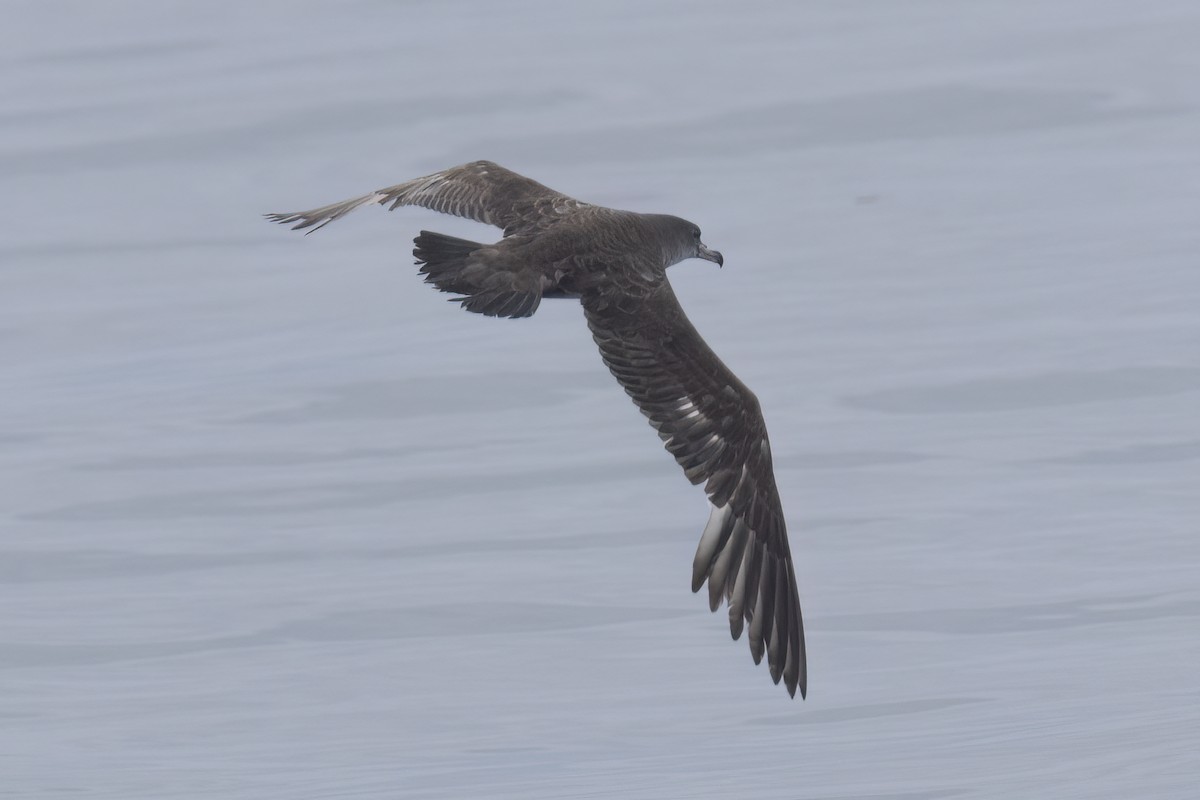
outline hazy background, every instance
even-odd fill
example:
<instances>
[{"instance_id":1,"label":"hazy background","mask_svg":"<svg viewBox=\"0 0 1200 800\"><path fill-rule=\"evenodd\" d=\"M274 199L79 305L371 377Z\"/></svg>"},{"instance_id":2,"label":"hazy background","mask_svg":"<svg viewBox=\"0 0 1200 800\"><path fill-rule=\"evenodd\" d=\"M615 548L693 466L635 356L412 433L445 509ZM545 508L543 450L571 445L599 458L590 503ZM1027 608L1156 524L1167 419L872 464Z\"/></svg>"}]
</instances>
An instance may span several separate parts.
<instances>
[{"instance_id":1,"label":"hazy background","mask_svg":"<svg viewBox=\"0 0 1200 800\"><path fill-rule=\"evenodd\" d=\"M732 797L793 798L1191 798L1200 770L1200 268L1200 7L1192 0L694 2L58 2L6 0L0 51L0 796L17 798ZM260 213L312 207L476 158L490 158L587 201L692 218L728 266L688 261L671 272L682 302L711 345L759 395L770 427L809 631L810 700L790 701L687 585L707 506L600 363L575 303L547 303L531 321L497 321L463 313L418 280L408 251L421 227L485 239L496 232L420 210L364 210L308 238L263 223Z\"/></svg>"}]
</instances>

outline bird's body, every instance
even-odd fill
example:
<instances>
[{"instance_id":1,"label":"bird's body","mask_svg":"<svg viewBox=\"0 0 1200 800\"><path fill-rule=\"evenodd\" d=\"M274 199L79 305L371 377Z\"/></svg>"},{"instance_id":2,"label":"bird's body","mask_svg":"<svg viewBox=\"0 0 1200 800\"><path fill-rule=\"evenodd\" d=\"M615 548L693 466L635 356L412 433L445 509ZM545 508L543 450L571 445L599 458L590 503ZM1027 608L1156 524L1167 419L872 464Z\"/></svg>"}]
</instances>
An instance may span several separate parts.
<instances>
[{"instance_id":1,"label":"bird's body","mask_svg":"<svg viewBox=\"0 0 1200 800\"><path fill-rule=\"evenodd\" d=\"M708 582L711 609L715 611L723 598L729 603L730 630L736 640L748 623L751 652L757 664L765 653L775 682L783 679L790 693L806 692L805 648L796 581L764 422L756 396L712 353L684 314L665 275L668 267L693 256L723 264L722 255L703 245L698 227L678 217L622 211L581 202L490 162L480 160L342 202L303 212L267 215L274 221L314 230L365 204L417 205L500 227L505 234L497 243L483 244L423 230L415 240L414 254L428 283L453 294L465 309L490 316L521 317L533 315L544 296L578 297L605 364L650 421L691 482L702 483L713 507L693 564L693 592Z\"/></svg>"}]
</instances>

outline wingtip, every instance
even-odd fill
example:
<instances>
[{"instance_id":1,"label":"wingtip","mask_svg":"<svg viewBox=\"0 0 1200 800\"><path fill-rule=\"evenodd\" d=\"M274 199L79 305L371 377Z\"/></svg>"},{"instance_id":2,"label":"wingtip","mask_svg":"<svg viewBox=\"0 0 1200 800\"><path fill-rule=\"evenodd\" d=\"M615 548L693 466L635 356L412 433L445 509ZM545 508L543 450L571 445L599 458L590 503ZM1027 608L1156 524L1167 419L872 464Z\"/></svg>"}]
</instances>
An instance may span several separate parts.
<instances>
[{"instance_id":1,"label":"wingtip","mask_svg":"<svg viewBox=\"0 0 1200 800\"><path fill-rule=\"evenodd\" d=\"M715 613L720 608L723 596L723 595L710 589L710 595L709 600L710 612Z\"/></svg>"},{"instance_id":2,"label":"wingtip","mask_svg":"<svg viewBox=\"0 0 1200 800\"><path fill-rule=\"evenodd\" d=\"M305 235L309 234L325 226L332 219L328 219L318 225L316 219L308 219L304 214L298 213L267 213L262 215L266 220L277 224L286 225L294 222L297 224L291 225L291 230L310 229L305 231Z\"/></svg>"},{"instance_id":3,"label":"wingtip","mask_svg":"<svg viewBox=\"0 0 1200 800\"><path fill-rule=\"evenodd\" d=\"M291 214L281 213L268 213L261 215L268 221L277 224L287 224L296 220L295 216ZM294 228L299 226L294 226Z\"/></svg>"}]
</instances>

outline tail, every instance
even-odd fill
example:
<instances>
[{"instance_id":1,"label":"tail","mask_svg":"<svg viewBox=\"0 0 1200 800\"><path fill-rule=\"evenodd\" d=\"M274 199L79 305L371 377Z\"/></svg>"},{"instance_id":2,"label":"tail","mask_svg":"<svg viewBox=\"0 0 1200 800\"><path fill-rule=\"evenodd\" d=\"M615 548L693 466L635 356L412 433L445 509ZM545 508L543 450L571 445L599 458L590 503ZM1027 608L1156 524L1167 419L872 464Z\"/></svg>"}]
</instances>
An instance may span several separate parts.
<instances>
[{"instance_id":1,"label":"tail","mask_svg":"<svg viewBox=\"0 0 1200 800\"><path fill-rule=\"evenodd\" d=\"M513 318L531 316L541 302L540 279L535 275L527 276L497 263L486 253L475 254L489 246L480 243L428 231L421 231L414 241L415 245L413 252L425 281L444 292L462 295L451 299L458 302L469 311L486 315Z\"/></svg>"},{"instance_id":2,"label":"tail","mask_svg":"<svg viewBox=\"0 0 1200 800\"><path fill-rule=\"evenodd\" d=\"M442 291L466 295L472 294L477 287L468 278L468 268L467 260L472 253L484 247L484 244L422 230L419 236L414 240L415 246L413 254L421 266L420 273L425 276L425 281L434 285Z\"/></svg>"}]
</instances>

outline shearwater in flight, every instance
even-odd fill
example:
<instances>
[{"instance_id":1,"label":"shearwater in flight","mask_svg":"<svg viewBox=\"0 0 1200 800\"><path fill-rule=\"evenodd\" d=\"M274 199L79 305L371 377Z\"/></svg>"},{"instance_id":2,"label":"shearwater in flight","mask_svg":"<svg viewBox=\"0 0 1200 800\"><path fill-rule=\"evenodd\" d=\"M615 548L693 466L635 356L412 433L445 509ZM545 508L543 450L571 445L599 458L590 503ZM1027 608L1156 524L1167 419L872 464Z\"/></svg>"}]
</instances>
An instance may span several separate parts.
<instances>
[{"instance_id":1,"label":"shearwater in flight","mask_svg":"<svg viewBox=\"0 0 1200 800\"><path fill-rule=\"evenodd\" d=\"M738 640L747 624L749 645L755 664L766 654L772 679L804 697L807 683L804 636L796 582L764 419L757 398L713 353L685 315L666 277L667 267L695 257L723 265L722 255L704 245L698 226L679 217L615 210L578 201L489 161L476 161L310 211L266 215L272 221L315 230L363 205L416 205L503 228L503 238L489 245L422 230L416 238L414 253L425 281L450 294L467 310L489 316L516 318L533 315L544 297L577 297L605 364L648 419L693 484L703 483L712 508L693 562L692 590L697 591L707 582L711 610L727 600L731 635Z\"/></svg>"}]
</instances>

